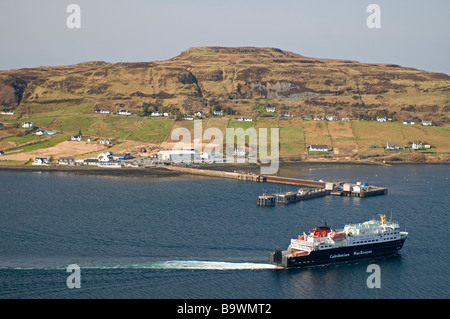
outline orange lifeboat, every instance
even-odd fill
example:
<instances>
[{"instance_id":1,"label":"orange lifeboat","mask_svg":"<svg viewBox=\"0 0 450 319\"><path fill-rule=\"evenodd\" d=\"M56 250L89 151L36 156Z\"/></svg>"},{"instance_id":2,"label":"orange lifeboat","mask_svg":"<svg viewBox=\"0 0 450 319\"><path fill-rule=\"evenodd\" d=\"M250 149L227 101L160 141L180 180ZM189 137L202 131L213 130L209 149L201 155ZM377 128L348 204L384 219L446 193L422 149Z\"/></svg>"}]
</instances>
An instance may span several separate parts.
<instances>
[{"instance_id":1,"label":"orange lifeboat","mask_svg":"<svg viewBox=\"0 0 450 319\"><path fill-rule=\"evenodd\" d=\"M296 251L292 253L293 255L297 257L298 256L300 256L310 254L306 251Z\"/></svg>"},{"instance_id":2,"label":"orange lifeboat","mask_svg":"<svg viewBox=\"0 0 450 319\"><path fill-rule=\"evenodd\" d=\"M337 239L341 239L345 238L345 232L336 232L334 231L330 233L330 238L334 240Z\"/></svg>"}]
</instances>

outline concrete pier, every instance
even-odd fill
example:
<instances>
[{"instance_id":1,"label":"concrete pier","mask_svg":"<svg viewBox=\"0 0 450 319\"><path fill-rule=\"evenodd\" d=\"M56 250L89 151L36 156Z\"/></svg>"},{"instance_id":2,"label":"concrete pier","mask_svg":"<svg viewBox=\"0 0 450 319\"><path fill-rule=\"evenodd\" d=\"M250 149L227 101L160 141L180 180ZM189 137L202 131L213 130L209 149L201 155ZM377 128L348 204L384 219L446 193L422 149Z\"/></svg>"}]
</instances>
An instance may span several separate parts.
<instances>
[{"instance_id":1,"label":"concrete pier","mask_svg":"<svg viewBox=\"0 0 450 319\"><path fill-rule=\"evenodd\" d=\"M236 179L244 181L259 182L265 182L290 185L311 187L319 189L317 193L311 191L303 196L304 199L315 198L310 196L319 197L312 194L321 194L318 196L329 195L361 197L361 198L380 195L384 195L388 193L387 188L358 183L354 184L341 182L337 183L321 181L316 181L303 179L266 175L260 175L252 173L244 173L230 172L196 168L175 166L168 166L167 169L186 173L207 176ZM283 203L287 203L295 201L294 198L295 191L294 194L280 194L274 197L277 202Z\"/></svg>"},{"instance_id":2,"label":"concrete pier","mask_svg":"<svg viewBox=\"0 0 450 319\"><path fill-rule=\"evenodd\" d=\"M276 202L276 196L272 195L261 195L263 196L259 196L258 199L257 205L260 206L274 206Z\"/></svg>"},{"instance_id":3,"label":"concrete pier","mask_svg":"<svg viewBox=\"0 0 450 319\"><path fill-rule=\"evenodd\" d=\"M314 198L326 196L328 192L322 188L310 190L305 190L301 189L297 192L293 191L288 192L274 195L272 197L276 198L276 203L287 204L297 202ZM262 196L258 196L258 205L262 206ZM275 201L269 206L275 205ZM268 206L266 203L264 206Z\"/></svg>"}]
</instances>

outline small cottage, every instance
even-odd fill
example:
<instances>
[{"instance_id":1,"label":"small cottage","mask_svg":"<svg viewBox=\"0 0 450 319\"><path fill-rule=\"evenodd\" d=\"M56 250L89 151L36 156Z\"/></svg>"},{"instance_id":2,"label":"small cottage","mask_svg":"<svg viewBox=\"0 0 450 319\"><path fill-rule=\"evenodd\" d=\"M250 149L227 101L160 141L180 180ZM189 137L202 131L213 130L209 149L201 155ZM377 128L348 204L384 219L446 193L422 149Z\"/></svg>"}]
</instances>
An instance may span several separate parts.
<instances>
[{"instance_id":1,"label":"small cottage","mask_svg":"<svg viewBox=\"0 0 450 319\"><path fill-rule=\"evenodd\" d=\"M109 139L100 139L99 144L108 145L112 144L111 143L111 140Z\"/></svg>"},{"instance_id":2,"label":"small cottage","mask_svg":"<svg viewBox=\"0 0 450 319\"><path fill-rule=\"evenodd\" d=\"M397 143L387 142L386 145L386 149L389 150L399 150L399 144Z\"/></svg>"},{"instance_id":3,"label":"small cottage","mask_svg":"<svg viewBox=\"0 0 450 319\"><path fill-rule=\"evenodd\" d=\"M62 157L58 160L58 164L61 165L76 165L75 159L71 157Z\"/></svg>"},{"instance_id":4,"label":"small cottage","mask_svg":"<svg viewBox=\"0 0 450 319\"><path fill-rule=\"evenodd\" d=\"M309 151L314 152L328 152L328 146L326 145L310 145L308 149Z\"/></svg>"},{"instance_id":5,"label":"small cottage","mask_svg":"<svg viewBox=\"0 0 450 319\"><path fill-rule=\"evenodd\" d=\"M133 114L127 110L118 110L120 111L116 114L120 115L129 116Z\"/></svg>"},{"instance_id":6,"label":"small cottage","mask_svg":"<svg viewBox=\"0 0 450 319\"><path fill-rule=\"evenodd\" d=\"M31 164L34 165L49 165L50 163L50 162L49 158L35 158L33 163Z\"/></svg>"},{"instance_id":7,"label":"small cottage","mask_svg":"<svg viewBox=\"0 0 450 319\"><path fill-rule=\"evenodd\" d=\"M20 125L24 128L32 128L34 124L31 122L24 122Z\"/></svg>"}]
</instances>

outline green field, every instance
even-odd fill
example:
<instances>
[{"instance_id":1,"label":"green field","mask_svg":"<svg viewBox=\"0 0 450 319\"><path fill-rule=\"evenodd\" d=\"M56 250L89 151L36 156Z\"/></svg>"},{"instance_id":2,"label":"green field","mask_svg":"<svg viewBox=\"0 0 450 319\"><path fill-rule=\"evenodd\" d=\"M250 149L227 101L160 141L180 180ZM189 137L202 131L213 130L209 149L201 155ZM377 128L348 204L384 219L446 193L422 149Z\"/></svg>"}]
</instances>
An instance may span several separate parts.
<instances>
[{"instance_id":1,"label":"green field","mask_svg":"<svg viewBox=\"0 0 450 319\"><path fill-rule=\"evenodd\" d=\"M29 144L15 148L11 149L8 149L7 153L19 153L33 151L50 147L54 146L69 139L69 136L65 134L59 134L54 137L50 138L46 138L43 140L35 143Z\"/></svg>"},{"instance_id":2,"label":"green field","mask_svg":"<svg viewBox=\"0 0 450 319\"><path fill-rule=\"evenodd\" d=\"M331 122L321 121L304 121L300 118L260 117L255 121L248 122L225 118L213 118L203 119L202 125L203 133L210 128L218 128L223 134L225 143L227 128L255 129L258 135L261 128L267 128L267 147L270 154L271 140L271 128L279 128L280 144L280 156L304 156L309 145L314 144L325 144L332 150L329 154L350 155L358 154L364 156L393 154L397 152L386 152L385 147L387 142L398 143L400 147L408 147L413 142L420 142L431 145L431 150L423 151L424 154L450 154L450 127L423 126L419 124L413 125L404 125L399 122L380 123L373 121ZM1 141L7 147L3 150L24 152L53 146L68 139L71 134L77 134L80 130L84 136L116 139L122 142L126 141L153 144L157 145L166 141L174 129L181 127L187 128L193 136L194 121L178 121L166 118L146 118L134 116L126 117L110 115L90 114L82 112L83 108L78 108L80 112L69 114L37 114L19 119L3 121L9 125L16 123L20 124L25 121L33 122L36 127L51 129L63 133L51 138L32 135L29 130L25 130L21 128L3 128L8 132ZM257 143L262 143L260 135Z\"/></svg>"},{"instance_id":3,"label":"green field","mask_svg":"<svg viewBox=\"0 0 450 319\"><path fill-rule=\"evenodd\" d=\"M134 128L131 134L126 138L129 140L155 144L159 144L163 142L167 137L174 122L175 121L170 119L152 118L148 118L146 119L141 119L136 123Z\"/></svg>"}]
</instances>

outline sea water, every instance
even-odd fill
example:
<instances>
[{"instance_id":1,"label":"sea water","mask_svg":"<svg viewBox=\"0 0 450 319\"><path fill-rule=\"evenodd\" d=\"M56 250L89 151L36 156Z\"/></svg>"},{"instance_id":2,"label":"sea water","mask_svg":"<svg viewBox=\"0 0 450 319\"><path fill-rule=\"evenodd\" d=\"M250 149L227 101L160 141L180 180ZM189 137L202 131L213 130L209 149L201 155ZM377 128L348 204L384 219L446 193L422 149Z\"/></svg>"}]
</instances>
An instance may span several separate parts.
<instances>
[{"instance_id":1,"label":"sea water","mask_svg":"<svg viewBox=\"0 0 450 319\"><path fill-rule=\"evenodd\" d=\"M450 200L450 167L445 165L404 165L391 167L346 165L303 165L282 166L278 175L328 181L367 182L371 185L388 187L388 195L363 198L328 196L276 207L260 207L256 205L258 195L297 190L294 186L192 176L161 178L117 177L78 175L59 172L32 172L0 171L0 298L148 298L152 299L229 298L275 299L314 298L449 298L449 281L448 216ZM280 269L268 263L268 254L278 246L285 249L293 238L324 223L333 228L377 218L380 213L399 223L409 234L401 253L393 258L303 269ZM80 267L80 288L69 289L67 266L74 264ZM380 267L380 288L368 288L368 266L374 263Z\"/></svg>"}]
</instances>

